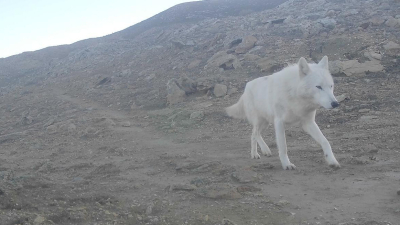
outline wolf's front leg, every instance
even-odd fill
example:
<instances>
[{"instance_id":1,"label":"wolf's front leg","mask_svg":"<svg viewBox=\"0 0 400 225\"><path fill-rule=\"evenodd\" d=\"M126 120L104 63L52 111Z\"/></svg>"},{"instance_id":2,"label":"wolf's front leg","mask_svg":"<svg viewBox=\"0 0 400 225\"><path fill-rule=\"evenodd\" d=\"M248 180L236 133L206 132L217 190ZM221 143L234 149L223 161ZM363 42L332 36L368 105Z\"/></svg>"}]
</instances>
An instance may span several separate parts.
<instances>
[{"instance_id":1,"label":"wolf's front leg","mask_svg":"<svg viewBox=\"0 0 400 225\"><path fill-rule=\"evenodd\" d=\"M284 125L282 120L276 118L274 121L275 130L276 136L277 144L279 151L279 155L282 165L283 169L295 169L296 167L295 165L291 163L288 157L287 152L287 147L286 142Z\"/></svg>"},{"instance_id":2,"label":"wolf's front leg","mask_svg":"<svg viewBox=\"0 0 400 225\"><path fill-rule=\"evenodd\" d=\"M309 134L311 135L313 139L320 144L324 152L325 160L327 161L328 165L335 168L339 168L341 166L340 165L336 159L332 151L331 146L328 141L322 133L319 128L315 121L307 121L302 124L303 129Z\"/></svg>"}]
</instances>

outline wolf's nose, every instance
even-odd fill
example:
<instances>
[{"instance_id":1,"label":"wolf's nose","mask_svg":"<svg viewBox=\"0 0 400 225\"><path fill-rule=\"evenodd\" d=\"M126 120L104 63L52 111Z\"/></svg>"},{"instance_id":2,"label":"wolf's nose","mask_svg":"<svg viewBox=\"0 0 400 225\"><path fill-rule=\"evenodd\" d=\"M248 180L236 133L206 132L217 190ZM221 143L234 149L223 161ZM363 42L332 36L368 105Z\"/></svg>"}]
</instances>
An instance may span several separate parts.
<instances>
[{"instance_id":1,"label":"wolf's nose","mask_svg":"<svg viewBox=\"0 0 400 225\"><path fill-rule=\"evenodd\" d=\"M335 101L331 103L331 105L334 109L335 108L339 106L339 103L336 101Z\"/></svg>"}]
</instances>

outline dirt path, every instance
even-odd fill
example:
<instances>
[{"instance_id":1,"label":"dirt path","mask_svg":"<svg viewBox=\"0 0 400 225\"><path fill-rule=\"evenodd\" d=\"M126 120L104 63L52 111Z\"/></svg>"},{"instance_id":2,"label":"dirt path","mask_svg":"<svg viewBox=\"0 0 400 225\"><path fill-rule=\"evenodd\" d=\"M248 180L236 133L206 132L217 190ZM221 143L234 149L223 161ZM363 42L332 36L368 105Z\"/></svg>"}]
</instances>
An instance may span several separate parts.
<instances>
[{"instance_id":1,"label":"dirt path","mask_svg":"<svg viewBox=\"0 0 400 225\"><path fill-rule=\"evenodd\" d=\"M120 194L134 201L140 196L159 195L183 207L186 203L180 200L190 199L190 206L184 206L196 210L204 210L215 201L221 201L223 214L209 215L214 219L231 218L239 224L246 224L248 218L236 217L241 214L239 210L244 210L250 206L261 209L259 214L250 215L253 222L263 224L266 201L273 204L272 210L267 208L272 219L283 219L279 216L273 216L277 212L286 212L289 216L285 219L291 222L314 221L315 223L326 224L330 222L369 220L396 223L398 214L398 203L396 193L400 176L396 172L399 168L395 161L388 159L369 164L354 165L357 163L346 160L347 154L338 154L343 166L341 170L333 170L327 167L322 160L322 151L306 135L299 135L306 140L299 144L290 139L290 156L299 168L297 171L282 171L275 151L273 157L256 160L249 159L247 151L242 150L248 147L246 134L241 140L229 138L196 143L175 143L170 139L151 129L145 129L133 126L127 127L116 126L112 129L118 139L134 142L144 150L127 154L141 161L135 170L128 169L135 162L124 159L106 162L115 164L120 170L119 179L127 183L126 187L117 187L113 181L103 181L113 188L122 189ZM85 101L63 94L58 97L83 107L93 107L98 115L121 121L130 121L130 117L122 112L117 112L90 102ZM207 199L191 192L185 191L185 187L191 189L190 183L197 179L210 184L200 185L194 192L205 192L205 196L211 195L215 190L224 192L242 186L259 191L242 193L240 200L226 200L234 197L227 194ZM134 191L127 184L138 178L141 182L133 182L144 187ZM167 194L164 190L175 186L183 187L176 192ZM330 137L329 139L337 146L340 138ZM243 205L235 210L235 205ZM124 141L115 144L124 145ZM368 136L369 132L363 131Z\"/></svg>"},{"instance_id":2,"label":"dirt path","mask_svg":"<svg viewBox=\"0 0 400 225\"><path fill-rule=\"evenodd\" d=\"M397 193L400 177L399 152L391 150L396 138L397 126L392 126L393 133L386 133L387 128L398 115L380 116L379 125L370 126L374 119L363 124L358 119L326 128L324 121L320 121L323 131L332 145L342 168L338 170L330 169L323 160L322 151L307 135L295 128L287 132L289 156L298 169L294 171L282 171L271 127L266 133L265 141L271 146L273 157L250 160L249 145L249 134L247 125L224 117L217 113L208 116L215 124L193 127L182 133L165 133L152 126L142 127L138 118L147 115L117 111L92 101L75 96L61 89L52 89L44 100L40 100L31 107L50 107L61 118L43 130L42 125L32 124L20 141L5 140L2 145L0 176L3 200L0 205L7 213L0 216L4 224L15 224L43 220L42 224L228 224L224 219L236 224L398 224L399 204ZM372 141L379 149L368 147ZM322 112L322 118L326 118L328 112ZM9 104L19 106L18 100Z\"/></svg>"}]
</instances>

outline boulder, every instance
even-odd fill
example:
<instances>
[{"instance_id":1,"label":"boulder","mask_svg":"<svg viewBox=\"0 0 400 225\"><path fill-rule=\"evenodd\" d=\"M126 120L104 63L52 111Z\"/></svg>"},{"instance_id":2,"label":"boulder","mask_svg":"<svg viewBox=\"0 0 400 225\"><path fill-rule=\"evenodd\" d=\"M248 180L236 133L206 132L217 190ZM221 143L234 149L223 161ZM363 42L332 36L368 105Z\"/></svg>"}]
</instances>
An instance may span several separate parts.
<instances>
[{"instance_id":1,"label":"boulder","mask_svg":"<svg viewBox=\"0 0 400 225\"><path fill-rule=\"evenodd\" d=\"M214 95L217 97L222 97L226 95L227 93L227 86L222 84L216 84L214 87Z\"/></svg>"},{"instance_id":2,"label":"boulder","mask_svg":"<svg viewBox=\"0 0 400 225\"><path fill-rule=\"evenodd\" d=\"M179 87L176 79L172 79L168 81L167 86L167 102L172 105L175 104L182 102L185 100L186 94L184 90L183 90Z\"/></svg>"},{"instance_id":3,"label":"boulder","mask_svg":"<svg viewBox=\"0 0 400 225\"><path fill-rule=\"evenodd\" d=\"M206 64L205 69L210 68L222 68L226 70L231 69L236 69L240 67L241 67L240 61L238 59L235 55L229 54L224 51L220 51L215 54L207 61L207 66Z\"/></svg>"},{"instance_id":4,"label":"boulder","mask_svg":"<svg viewBox=\"0 0 400 225\"><path fill-rule=\"evenodd\" d=\"M246 36L243 40L238 46L235 51L235 52L239 54L243 54L245 53L254 47L256 42L257 42L257 38L253 36Z\"/></svg>"}]
</instances>

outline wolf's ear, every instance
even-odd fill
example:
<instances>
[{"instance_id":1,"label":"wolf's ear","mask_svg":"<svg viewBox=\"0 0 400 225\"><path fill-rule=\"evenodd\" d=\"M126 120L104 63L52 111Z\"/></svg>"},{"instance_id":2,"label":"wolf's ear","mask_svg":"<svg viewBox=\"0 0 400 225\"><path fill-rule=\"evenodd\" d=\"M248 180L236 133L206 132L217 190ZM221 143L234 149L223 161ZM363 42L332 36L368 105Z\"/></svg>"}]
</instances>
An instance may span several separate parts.
<instances>
[{"instance_id":1,"label":"wolf's ear","mask_svg":"<svg viewBox=\"0 0 400 225\"><path fill-rule=\"evenodd\" d=\"M309 65L308 64L306 60L304 59L306 58L301 57L298 63L299 69L300 78L301 77L303 77L307 75L310 71Z\"/></svg>"},{"instance_id":2,"label":"wolf's ear","mask_svg":"<svg viewBox=\"0 0 400 225\"><path fill-rule=\"evenodd\" d=\"M325 69L329 70L328 59L327 55L326 57L325 55L318 64L319 66Z\"/></svg>"}]
</instances>

